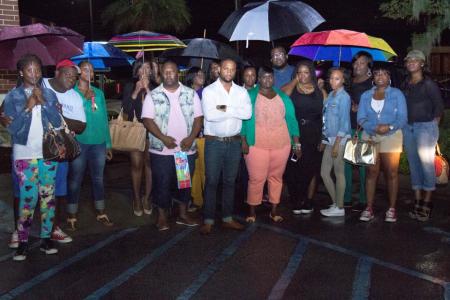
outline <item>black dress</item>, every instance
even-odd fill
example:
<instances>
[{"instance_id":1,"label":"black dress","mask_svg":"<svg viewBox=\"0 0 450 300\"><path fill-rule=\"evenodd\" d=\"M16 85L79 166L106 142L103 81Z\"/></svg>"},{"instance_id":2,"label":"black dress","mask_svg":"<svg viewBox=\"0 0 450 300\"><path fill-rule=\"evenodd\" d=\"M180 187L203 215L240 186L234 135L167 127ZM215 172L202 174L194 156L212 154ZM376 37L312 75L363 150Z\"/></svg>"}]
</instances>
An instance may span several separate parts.
<instances>
[{"instance_id":1,"label":"black dress","mask_svg":"<svg viewBox=\"0 0 450 300\"><path fill-rule=\"evenodd\" d=\"M298 92L296 87L291 96L292 101L294 105L296 117L299 125L300 133L300 142L302 146L302 156L296 163L289 159L286 171L285 178L292 201L298 205L306 199L309 184L314 176L320 174L320 169L322 157L322 153L318 151L318 147L321 142L322 128L323 95L321 91L317 89L312 94L303 94Z\"/></svg>"},{"instance_id":2,"label":"black dress","mask_svg":"<svg viewBox=\"0 0 450 300\"><path fill-rule=\"evenodd\" d=\"M142 122L141 115L142 113L143 101L146 95L146 91L140 91L137 96L137 98L133 100L131 96L135 88L135 82L128 82L124 87L122 101L122 105L124 113L128 115L128 121L132 121L135 115L139 122Z\"/></svg>"}]
</instances>

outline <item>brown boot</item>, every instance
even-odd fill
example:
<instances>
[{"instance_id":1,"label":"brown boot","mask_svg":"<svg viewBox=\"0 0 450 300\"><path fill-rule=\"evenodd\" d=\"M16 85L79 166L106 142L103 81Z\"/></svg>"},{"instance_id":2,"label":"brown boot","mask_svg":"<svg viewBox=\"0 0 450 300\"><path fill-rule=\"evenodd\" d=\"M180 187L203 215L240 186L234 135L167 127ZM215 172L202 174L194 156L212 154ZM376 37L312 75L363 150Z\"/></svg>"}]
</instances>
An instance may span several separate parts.
<instances>
[{"instance_id":1,"label":"brown boot","mask_svg":"<svg viewBox=\"0 0 450 300\"><path fill-rule=\"evenodd\" d=\"M203 224L200 228L200 233L204 235L209 235L212 231L212 224Z\"/></svg>"},{"instance_id":2,"label":"brown boot","mask_svg":"<svg viewBox=\"0 0 450 300\"><path fill-rule=\"evenodd\" d=\"M222 225L223 228L231 229L236 230L243 230L245 227L241 224L233 220L232 220L228 222L223 222Z\"/></svg>"}]
</instances>

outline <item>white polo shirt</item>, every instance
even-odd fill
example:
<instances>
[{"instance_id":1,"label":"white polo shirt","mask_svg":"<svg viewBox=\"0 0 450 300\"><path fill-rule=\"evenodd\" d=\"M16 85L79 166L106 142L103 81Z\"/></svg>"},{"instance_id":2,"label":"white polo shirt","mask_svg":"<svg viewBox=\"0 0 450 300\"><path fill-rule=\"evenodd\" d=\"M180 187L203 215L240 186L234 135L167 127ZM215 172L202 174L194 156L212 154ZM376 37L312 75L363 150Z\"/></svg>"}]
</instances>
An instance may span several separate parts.
<instances>
[{"instance_id":1,"label":"white polo shirt","mask_svg":"<svg viewBox=\"0 0 450 300\"><path fill-rule=\"evenodd\" d=\"M238 85L233 82L229 92L227 92L219 78L213 83L204 88L202 94L202 105L204 117L204 134L221 137L230 137L240 134L242 126L242 120L250 119L252 114L252 108L249 95L246 89ZM227 107L226 111L224 112L217 109L217 105L226 105Z\"/></svg>"}]
</instances>

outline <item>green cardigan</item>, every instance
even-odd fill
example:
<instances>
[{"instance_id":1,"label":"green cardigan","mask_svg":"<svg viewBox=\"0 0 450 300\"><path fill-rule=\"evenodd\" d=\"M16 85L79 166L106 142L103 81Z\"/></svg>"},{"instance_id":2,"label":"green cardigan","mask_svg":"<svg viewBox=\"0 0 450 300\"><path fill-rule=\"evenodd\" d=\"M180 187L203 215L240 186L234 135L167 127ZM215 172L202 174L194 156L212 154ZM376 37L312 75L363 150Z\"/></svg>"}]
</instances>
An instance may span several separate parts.
<instances>
[{"instance_id":1,"label":"green cardigan","mask_svg":"<svg viewBox=\"0 0 450 300\"><path fill-rule=\"evenodd\" d=\"M298 123L295 116L295 109L293 104L290 98L285 93L278 89L274 87L274 91L280 96L284 104L286 113L285 114L285 118L287 125L288 131L291 138L291 142L293 145L293 136L299 136L300 134ZM253 146L255 143L255 109L256 99L259 92L259 84L256 87L248 91L251 100L252 108L252 117L248 120L243 121L241 132L241 136L246 137L247 142L249 146Z\"/></svg>"}]
</instances>

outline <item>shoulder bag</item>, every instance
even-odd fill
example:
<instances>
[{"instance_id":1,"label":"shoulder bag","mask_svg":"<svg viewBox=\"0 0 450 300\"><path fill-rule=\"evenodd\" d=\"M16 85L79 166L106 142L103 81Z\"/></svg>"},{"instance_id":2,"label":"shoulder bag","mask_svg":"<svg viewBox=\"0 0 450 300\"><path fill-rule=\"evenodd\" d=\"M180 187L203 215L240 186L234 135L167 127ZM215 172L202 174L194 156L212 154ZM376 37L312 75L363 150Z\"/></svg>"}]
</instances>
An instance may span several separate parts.
<instances>
[{"instance_id":1,"label":"shoulder bag","mask_svg":"<svg viewBox=\"0 0 450 300\"><path fill-rule=\"evenodd\" d=\"M132 121L123 121L123 108L120 112L116 119L112 119L109 123L109 127L111 139L112 147L113 150L124 151L141 151L141 152L145 150L145 144L146 136L147 132L143 124L139 122L135 115Z\"/></svg>"}]
</instances>

